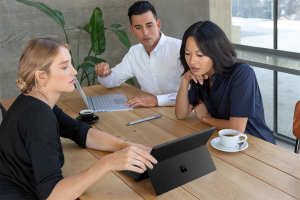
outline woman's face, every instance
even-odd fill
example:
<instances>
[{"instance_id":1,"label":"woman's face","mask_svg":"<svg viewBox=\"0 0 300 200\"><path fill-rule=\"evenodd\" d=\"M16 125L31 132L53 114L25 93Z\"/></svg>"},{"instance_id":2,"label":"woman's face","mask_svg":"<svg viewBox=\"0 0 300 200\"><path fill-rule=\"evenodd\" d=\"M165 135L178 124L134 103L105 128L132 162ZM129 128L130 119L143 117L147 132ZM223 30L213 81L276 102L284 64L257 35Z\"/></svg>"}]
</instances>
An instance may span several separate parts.
<instances>
[{"instance_id":1,"label":"woman's face","mask_svg":"<svg viewBox=\"0 0 300 200\"><path fill-rule=\"evenodd\" d=\"M70 92L74 90L75 89L74 85L75 81L74 82L74 77L77 73L77 72L74 68L71 63L71 57L69 52L67 48L61 46L58 55L54 58L53 62L50 67L50 74L46 83L45 89L49 91L56 92Z\"/></svg>"},{"instance_id":2,"label":"woman's face","mask_svg":"<svg viewBox=\"0 0 300 200\"><path fill-rule=\"evenodd\" d=\"M214 74L213 63L212 59L209 57L204 55L199 49L194 38L194 37L191 36L187 38L185 49L185 59L190 69L190 70L194 75L199 76L206 74L210 77L210 76Z\"/></svg>"}]
</instances>

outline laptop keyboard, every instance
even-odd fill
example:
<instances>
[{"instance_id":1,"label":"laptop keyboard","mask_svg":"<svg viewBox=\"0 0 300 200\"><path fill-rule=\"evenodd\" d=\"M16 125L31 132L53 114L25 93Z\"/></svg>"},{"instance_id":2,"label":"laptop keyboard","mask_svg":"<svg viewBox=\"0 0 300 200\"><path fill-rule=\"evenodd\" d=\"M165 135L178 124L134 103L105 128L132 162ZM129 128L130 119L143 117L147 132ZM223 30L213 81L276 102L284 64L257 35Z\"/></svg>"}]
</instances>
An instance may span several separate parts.
<instances>
[{"instance_id":1,"label":"laptop keyboard","mask_svg":"<svg viewBox=\"0 0 300 200\"><path fill-rule=\"evenodd\" d=\"M95 110L108 110L115 109L111 103L110 103L109 99L106 95L103 95L99 96L90 96L94 106Z\"/></svg>"}]
</instances>

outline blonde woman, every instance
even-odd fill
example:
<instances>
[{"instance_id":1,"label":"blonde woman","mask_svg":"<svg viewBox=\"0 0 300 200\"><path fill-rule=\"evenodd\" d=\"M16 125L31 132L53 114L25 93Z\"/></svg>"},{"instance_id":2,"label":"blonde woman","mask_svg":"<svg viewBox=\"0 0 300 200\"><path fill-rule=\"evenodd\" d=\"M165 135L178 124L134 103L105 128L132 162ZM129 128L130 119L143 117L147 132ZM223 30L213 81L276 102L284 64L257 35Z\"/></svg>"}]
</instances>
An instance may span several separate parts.
<instances>
[{"instance_id":1,"label":"blonde woman","mask_svg":"<svg viewBox=\"0 0 300 200\"><path fill-rule=\"evenodd\" d=\"M152 163L158 163L149 153L151 149L139 144L123 141L121 151L120 146L122 140L101 131L92 128L71 118L55 105L62 92L72 92L74 88L74 77L77 73L71 64L71 58L68 45L51 38L37 38L29 41L24 48L19 63L18 78L15 84L22 92L8 110L0 127L0 199L75 199L109 172L116 170L129 170L141 173L145 171L147 166L153 168ZM63 179L61 169L64 163L64 157L59 136L71 139L83 148L87 147L99 150L115 152L106 156L97 162L88 169L79 173Z\"/></svg>"}]
</instances>

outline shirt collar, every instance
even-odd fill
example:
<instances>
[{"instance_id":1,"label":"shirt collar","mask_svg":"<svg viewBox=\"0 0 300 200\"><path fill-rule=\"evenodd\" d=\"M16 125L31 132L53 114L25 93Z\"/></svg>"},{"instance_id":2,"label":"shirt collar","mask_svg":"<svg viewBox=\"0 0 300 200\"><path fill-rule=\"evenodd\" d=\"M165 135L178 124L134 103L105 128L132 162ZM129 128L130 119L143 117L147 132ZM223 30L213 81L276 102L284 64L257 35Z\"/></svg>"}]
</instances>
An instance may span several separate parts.
<instances>
[{"instance_id":1,"label":"shirt collar","mask_svg":"<svg viewBox=\"0 0 300 200\"><path fill-rule=\"evenodd\" d=\"M218 74L214 73L216 74L211 75L220 81L223 81L225 77L226 76L220 75L222 74Z\"/></svg>"}]
</instances>

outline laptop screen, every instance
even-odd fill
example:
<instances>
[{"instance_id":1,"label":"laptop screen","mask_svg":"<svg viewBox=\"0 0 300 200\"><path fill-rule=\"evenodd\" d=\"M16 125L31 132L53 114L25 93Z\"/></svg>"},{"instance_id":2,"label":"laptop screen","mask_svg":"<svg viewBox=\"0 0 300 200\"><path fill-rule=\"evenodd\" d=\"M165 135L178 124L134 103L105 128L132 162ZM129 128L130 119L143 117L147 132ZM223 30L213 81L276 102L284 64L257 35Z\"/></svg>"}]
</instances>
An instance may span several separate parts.
<instances>
[{"instance_id":1,"label":"laptop screen","mask_svg":"<svg viewBox=\"0 0 300 200\"><path fill-rule=\"evenodd\" d=\"M87 98L81 86L80 85L79 81L77 80L76 76L74 76L75 84L77 88L85 103L88 108L89 108Z\"/></svg>"}]
</instances>

